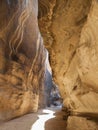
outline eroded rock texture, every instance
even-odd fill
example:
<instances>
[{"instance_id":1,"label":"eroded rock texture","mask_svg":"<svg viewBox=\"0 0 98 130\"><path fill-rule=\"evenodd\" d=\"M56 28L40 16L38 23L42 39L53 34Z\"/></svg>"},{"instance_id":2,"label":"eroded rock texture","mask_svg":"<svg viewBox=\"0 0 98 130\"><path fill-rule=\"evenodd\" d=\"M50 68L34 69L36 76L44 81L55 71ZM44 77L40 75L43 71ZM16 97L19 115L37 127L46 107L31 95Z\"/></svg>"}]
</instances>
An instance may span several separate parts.
<instances>
[{"instance_id":1,"label":"eroded rock texture","mask_svg":"<svg viewBox=\"0 0 98 130\"><path fill-rule=\"evenodd\" d=\"M98 96L98 35L98 1L96 0L53 0L49 1L47 0L47 3L45 0L45 4L40 2L39 15L39 25L44 39L44 43L50 54L50 61L53 72L53 76L55 81L59 86L59 89L61 94L63 98L63 102L64 106L71 110L73 112L71 114L88 117L98 117L98 100L97 102ZM98 129L98 126L95 126L96 123L91 122L91 126L90 127L90 122L85 119L75 117L70 117L69 121L67 122L69 123L68 130L72 130L77 128L78 129ZM79 125L77 125L77 121L79 124L79 119L81 123L85 125L79 128ZM86 122L86 124L84 123L82 122ZM86 125L87 123L89 126Z\"/></svg>"},{"instance_id":2,"label":"eroded rock texture","mask_svg":"<svg viewBox=\"0 0 98 130\"><path fill-rule=\"evenodd\" d=\"M45 58L46 52L44 48L43 43L38 27L38 17L39 19L39 25L44 41L45 46L49 50L51 67L52 67L54 80L55 80L59 87L60 92L62 96L64 106L72 110L74 114L87 114L92 116L98 112L98 104L97 100L98 96L98 79L97 81L98 73L98 51L98 46L97 44L98 40L97 36L98 18L98 0L37 0L22 0L18 1L8 0L1 0L0 3L0 67L0 119L9 119L18 116L22 115L28 112L36 111L38 107L39 101L44 101L42 96L44 87L44 82ZM39 6L37 6L39 1ZM40 95L40 100L38 100Z\"/></svg>"},{"instance_id":3,"label":"eroded rock texture","mask_svg":"<svg viewBox=\"0 0 98 130\"><path fill-rule=\"evenodd\" d=\"M78 117L72 116L73 117L69 117L68 122L68 124L66 130L74 130L72 129L77 130L97 130L98 129L98 125L96 121L92 120L94 121L90 120L87 119L82 117Z\"/></svg>"},{"instance_id":4,"label":"eroded rock texture","mask_svg":"<svg viewBox=\"0 0 98 130\"><path fill-rule=\"evenodd\" d=\"M79 102L78 106L79 105L84 108L84 111L89 112L93 112L98 113L98 104L97 100L98 96L98 40L97 36L98 20L98 2L97 0L93 0L92 4L88 17L87 22L84 26L82 30L81 36L78 49L77 50L78 68L77 66L78 73L80 77L81 81L81 85L80 85L82 90L81 90L83 94L82 93ZM80 111L82 111L80 107L79 110ZM82 105L82 106L80 105L81 103ZM83 90L85 91L82 91Z\"/></svg>"},{"instance_id":5,"label":"eroded rock texture","mask_svg":"<svg viewBox=\"0 0 98 130\"><path fill-rule=\"evenodd\" d=\"M44 2L40 2L39 15L39 24L44 40L45 45L48 50L49 50L50 54L50 61L53 72L54 79L59 86L60 91L62 96L64 100L64 105L67 107L78 111L79 108L83 110L83 105L86 108L83 104L84 100L83 98L82 106L78 103L82 94L82 98L87 91L87 93L91 92L90 90L86 90L83 83L79 72L77 68L78 68L79 60L77 59L81 59L76 55L78 55L79 41L80 41L81 31L83 27L87 20L87 18L91 5L91 1L87 0L78 0L64 0L66 1L60 0L47 1L44 5ZM85 62L83 57L79 55L83 61L83 63ZM85 49L81 49L81 55L83 55L82 51ZM47 11L47 14L43 13ZM85 97L87 99L86 103L89 100ZM85 87L88 88L86 85ZM86 105L89 107L91 106ZM85 57L86 59L86 54Z\"/></svg>"},{"instance_id":6,"label":"eroded rock texture","mask_svg":"<svg viewBox=\"0 0 98 130\"><path fill-rule=\"evenodd\" d=\"M97 75L97 68L98 64L97 60L98 56L97 51L97 31L96 29L98 25L97 16L98 18L97 14L98 4L96 0L92 1L92 5L88 16L87 21L84 25L84 26L82 30L79 44L76 50L76 54L70 67L67 74L65 86L66 86L68 91L69 97L64 103L67 104L69 104L73 110L80 112L85 113L85 112L91 114L98 113L98 103L96 99L98 98L98 93L97 88L98 90L97 82L98 84ZM73 68L75 64L76 68ZM71 73L72 71L73 69L73 74Z\"/></svg>"},{"instance_id":7,"label":"eroded rock texture","mask_svg":"<svg viewBox=\"0 0 98 130\"><path fill-rule=\"evenodd\" d=\"M38 27L37 17L38 11L38 5L37 0L19 0L21 1L13 0L1 0L0 3L0 120L6 120L25 114L29 112L33 112L37 111L38 107L39 97L39 88L40 90L42 86L43 87L44 76L44 72L45 66L44 65L46 52L44 48L43 43Z\"/></svg>"}]
</instances>

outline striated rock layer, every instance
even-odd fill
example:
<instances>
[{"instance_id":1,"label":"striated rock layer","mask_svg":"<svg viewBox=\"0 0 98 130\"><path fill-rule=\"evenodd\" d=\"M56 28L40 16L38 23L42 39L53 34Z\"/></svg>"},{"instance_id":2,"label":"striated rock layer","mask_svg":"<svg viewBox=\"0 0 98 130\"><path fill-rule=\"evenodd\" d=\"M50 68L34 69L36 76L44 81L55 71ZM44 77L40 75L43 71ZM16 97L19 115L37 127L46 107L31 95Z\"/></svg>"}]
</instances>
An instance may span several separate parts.
<instances>
[{"instance_id":1,"label":"striated rock layer","mask_svg":"<svg viewBox=\"0 0 98 130\"><path fill-rule=\"evenodd\" d=\"M13 118L24 114L28 112L32 112L37 110L38 106L43 100L44 93L43 95L45 79L44 78L45 67L46 51L43 45L43 41L40 34L38 26L38 22L44 41L45 47L49 50L51 67L52 67L54 80L58 84L61 95L63 99L63 103L65 107L71 109L72 113L76 115L87 114L92 116L98 114L98 104L97 100L98 96L98 79L97 81L98 73L98 46L97 44L98 40L97 36L98 18L98 0L37 0L22 0L18 1L6 0L1 0L0 3L0 67L0 119L3 120Z\"/></svg>"},{"instance_id":2,"label":"striated rock layer","mask_svg":"<svg viewBox=\"0 0 98 130\"><path fill-rule=\"evenodd\" d=\"M0 120L6 120L25 114L29 112L33 112L37 111L38 107L39 99L39 90L44 87L43 86L44 82L45 58L46 53L41 36L39 31L37 19L38 9L38 4L37 0L27 0L29 1L21 0L20 1L14 0L1 0L0 3Z\"/></svg>"}]
</instances>

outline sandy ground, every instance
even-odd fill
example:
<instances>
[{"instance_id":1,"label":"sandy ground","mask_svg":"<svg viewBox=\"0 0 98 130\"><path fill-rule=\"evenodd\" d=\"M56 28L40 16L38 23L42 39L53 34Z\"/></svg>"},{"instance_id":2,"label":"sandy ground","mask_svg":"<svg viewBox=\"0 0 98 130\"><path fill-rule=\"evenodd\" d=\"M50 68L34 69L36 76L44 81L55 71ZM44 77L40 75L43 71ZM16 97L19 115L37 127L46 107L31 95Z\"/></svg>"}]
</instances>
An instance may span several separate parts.
<instances>
[{"instance_id":1,"label":"sandy ground","mask_svg":"<svg viewBox=\"0 0 98 130\"><path fill-rule=\"evenodd\" d=\"M23 116L19 118L14 119L10 121L0 124L0 130L65 130L66 128L66 121L64 120L63 119L64 112L59 109L61 108L57 108L51 107L52 108L48 108L46 109L40 110L36 113L28 114Z\"/></svg>"}]
</instances>

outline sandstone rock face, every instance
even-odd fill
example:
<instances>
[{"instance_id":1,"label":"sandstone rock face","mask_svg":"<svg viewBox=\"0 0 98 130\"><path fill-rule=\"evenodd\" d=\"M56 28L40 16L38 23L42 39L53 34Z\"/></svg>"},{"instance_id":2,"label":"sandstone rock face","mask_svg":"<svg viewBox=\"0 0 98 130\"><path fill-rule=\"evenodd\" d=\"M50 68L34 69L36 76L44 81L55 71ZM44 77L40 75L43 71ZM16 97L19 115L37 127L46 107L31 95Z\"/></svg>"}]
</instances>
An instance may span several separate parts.
<instances>
[{"instance_id":1,"label":"sandstone rock face","mask_svg":"<svg viewBox=\"0 0 98 130\"><path fill-rule=\"evenodd\" d=\"M98 98L98 40L97 36L98 20L98 1L94 0L92 3L91 9L88 16L87 22L84 26L81 33L81 36L78 49L77 50L78 68L77 66L78 73L80 77L81 81L81 87L84 91L85 92L81 95L80 102L84 104L81 105L83 105L84 111L91 112L93 112L98 113L98 103L96 99ZM80 110L81 112L81 107ZM84 107L85 105L85 109Z\"/></svg>"},{"instance_id":2,"label":"sandstone rock face","mask_svg":"<svg viewBox=\"0 0 98 130\"><path fill-rule=\"evenodd\" d=\"M77 117L73 116L74 117L69 117L68 122L67 128L65 129L70 130L97 130L98 129L98 125L96 121L92 120L94 121L90 120L89 120L85 118L81 117Z\"/></svg>"},{"instance_id":3,"label":"sandstone rock face","mask_svg":"<svg viewBox=\"0 0 98 130\"><path fill-rule=\"evenodd\" d=\"M46 53L41 36L39 31L37 19L38 9L38 4L37 0L19 0L21 1L13 0L1 0L0 3L0 120L6 120L25 114L29 112L33 112L37 111L38 107L39 97L39 91L41 88L43 84L44 79L45 61L45 57Z\"/></svg>"},{"instance_id":4,"label":"sandstone rock face","mask_svg":"<svg viewBox=\"0 0 98 130\"><path fill-rule=\"evenodd\" d=\"M60 92L63 98L63 102L64 106L71 110L71 114L81 116L79 115L83 115L91 117L98 117L98 100L97 102L98 96L98 35L98 29L97 31L98 25L98 1L96 0L64 0L53 0L49 1L47 0L45 4L44 4L40 2L39 15L39 26L44 39L44 43L50 54L50 61L53 72L53 76L56 83L58 84ZM79 130L86 130L90 129L93 130L97 130L98 128L98 127L95 122L86 120L86 118L74 117L69 117L68 122L68 130L74 130L72 129ZM83 125L84 124L83 128L81 125Z\"/></svg>"},{"instance_id":5,"label":"sandstone rock face","mask_svg":"<svg viewBox=\"0 0 98 130\"><path fill-rule=\"evenodd\" d=\"M72 110L74 114L87 113L92 115L98 113L98 104L97 100L98 96L98 79L97 81L98 73L98 46L97 44L98 40L97 36L98 18L98 1L96 0L46 0L22 0L18 1L8 0L1 0L0 3L0 67L0 120L4 120L9 119L25 114L25 113L37 111L38 107L38 103L40 106L44 97L42 97L44 89L44 75L46 67L45 68L46 51L43 45L43 41L39 31L38 24L38 17L39 19L39 25L44 41L45 47L49 50L51 67L52 67L54 80L58 84L60 92L62 96L64 106ZM39 1L39 8L38 6Z\"/></svg>"},{"instance_id":6,"label":"sandstone rock face","mask_svg":"<svg viewBox=\"0 0 98 130\"><path fill-rule=\"evenodd\" d=\"M85 23L81 33L80 41L78 46L76 50L76 54L70 67L65 81L65 85L67 88L67 92L69 96L66 97L68 97L64 102L65 105L69 105L72 109L72 110L82 113L80 112L88 113L92 115L94 113L98 113L98 103L96 99L98 98L98 88L97 83L98 85L97 75L98 71L97 69L98 65L97 58L98 60L97 47L97 31L96 29L98 25L97 17L98 17L97 13L98 5L97 1L94 0L90 9L89 16L88 14L87 22ZM76 68L72 68L75 64ZM73 75L72 73L73 70Z\"/></svg>"},{"instance_id":7,"label":"sandstone rock face","mask_svg":"<svg viewBox=\"0 0 98 130\"><path fill-rule=\"evenodd\" d=\"M92 100L96 102L92 93L88 87L82 81L82 77L80 76L78 64L82 65L79 60L83 60L82 64L83 63L88 63L86 62L85 62L83 57L84 55L86 61L86 57L82 51L84 51L84 48L81 49L81 55L78 56L80 43L79 43L81 35L81 31L83 27L87 20L88 15L91 5L91 1L87 0L84 3L84 0L78 0L80 1L74 0L65 1L61 0L57 0L49 1L47 0L46 4L44 4L40 2L40 6L39 11L40 11L39 16L39 26L43 36L45 45L48 50L49 50L50 54L50 61L53 72L53 75L54 79L59 86L60 91L62 96L64 100L64 106L73 110L81 111L79 110L82 109L86 108L84 104L83 103L85 99L85 105L88 100L85 94L89 95L89 91L93 97L93 99ZM83 101L81 104L80 98L82 94L82 97ZM47 11L47 14L43 13ZM86 105L89 107L91 106Z\"/></svg>"}]
</instances>

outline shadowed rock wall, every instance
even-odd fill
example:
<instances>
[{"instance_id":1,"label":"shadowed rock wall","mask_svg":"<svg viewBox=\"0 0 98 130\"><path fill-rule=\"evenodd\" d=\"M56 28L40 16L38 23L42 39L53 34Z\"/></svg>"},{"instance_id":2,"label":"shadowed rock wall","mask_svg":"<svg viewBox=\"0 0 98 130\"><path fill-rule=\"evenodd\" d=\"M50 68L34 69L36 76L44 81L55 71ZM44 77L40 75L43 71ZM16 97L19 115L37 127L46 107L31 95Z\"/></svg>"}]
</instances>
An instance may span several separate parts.
<instances>
[{"instance_id":1,"label":"shadowed rock wall","mask_svg":"<svg viewBox=\"0 0 98 130\"><path fill-rule=\"evenodd\" d=\"M19 0L21 1L13 0L1 0L0 3L0 120L6 120L25 114L29 112L33 112L37 111L38 107L39 95L39 90L42 87L44 78L45 62L45 58L46 52L43 45L43 41L40 34L38 27L37 17L38 11L38 4L37 0Z\"/></svg>"}]
</instances>

